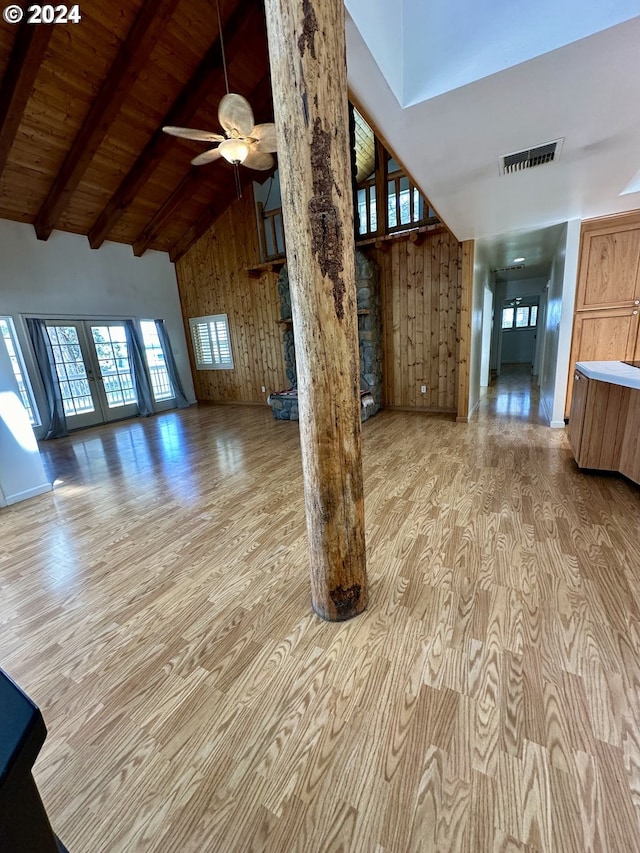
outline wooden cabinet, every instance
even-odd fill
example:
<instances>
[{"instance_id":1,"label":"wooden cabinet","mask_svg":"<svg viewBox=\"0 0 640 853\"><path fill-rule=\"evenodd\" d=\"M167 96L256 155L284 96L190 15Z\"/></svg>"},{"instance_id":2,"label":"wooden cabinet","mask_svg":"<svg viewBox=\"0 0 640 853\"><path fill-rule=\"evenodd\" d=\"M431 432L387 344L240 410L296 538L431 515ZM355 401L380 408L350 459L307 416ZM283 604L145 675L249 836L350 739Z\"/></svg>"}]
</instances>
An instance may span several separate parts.
<instances>
[{"instance_id":1,"label":"wooden cabinet","mask_svg":"<svg viewBox=\"0 0 640 853\"><path fill-rule=\"evenodd\" d=\"M579 361L634 360L640 357L640 210L625 214L585 221L582 225L580 254L568 383L565 416L570 412L573 391L575 364Z\"/></svg>"},{"instance_id":2,"label":"wooden cabinet","mask_svg":"<svg viewBox=\"0 0 640 853\"><path fill-rule=\"evenodd\" d=\"M588 378L576 369L573 376L573 391L568 433L569 442L578 466L587 469L619 472L640 485L640 390Z\"/></svg>"},{"instance_id":3,"label":"wooden cabinet","mask_svg":"<svg viewBox=\"0 0 640 853\"><path fill-rule=\"evenodd\" d=\"M580 466L580 460L582 436L587 398L589 379L577 370L575 369L573 379L573 388L572 399L568 429L568 439L575 458Z\"/></svg>"},{"instance_id":4,"label":"wooden cabinet","mask_svg":"<svg viewBox=\"0 0 640 853\"><path fill-rule=\"evenodd\" d=\"M626 426L620 453L618 471L636 483L640 484L640 389L630 393L629 405L627 413Z\"/></svg>"},{"instance_id":5,"label":"wooden cabinet","mask_svg":"<svg viewBox=\"0 0 640 853\"><path fill-rule=\"evenodd\" d=\"M616 305L640 305L640 212L633 212L628 214L583 222L581 233L580 257L575 311L600 309Z\"/></svg>"},{"instance_id":6,"label":"wooden cabinet","mask_svg":"<svg viewBox=\"0 0 640 853\"><path fill-rule=\"evenodd\" d=\"M574 320L572 347L576 356L574 361L618 361L633 360L637 341L640 322L640 308L613 308L577 313Z\"/></svg>"}]
</instances>

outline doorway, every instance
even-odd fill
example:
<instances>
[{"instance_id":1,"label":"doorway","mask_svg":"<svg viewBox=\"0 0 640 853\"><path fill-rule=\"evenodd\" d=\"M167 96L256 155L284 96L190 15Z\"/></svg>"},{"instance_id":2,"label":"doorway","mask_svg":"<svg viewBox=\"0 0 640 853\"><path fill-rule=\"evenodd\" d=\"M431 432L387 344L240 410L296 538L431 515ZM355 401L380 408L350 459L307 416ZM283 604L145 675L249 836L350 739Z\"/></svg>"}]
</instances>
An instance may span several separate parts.
<instances>
[{"instance_id":1,"label":"doorway","mask_svg":"<svg viewBox=\"0 0 640 853\"><path fill-rule=\"evenodd\" d=\"M46 326L51 345L60 387L65 415L70 429L77 429L136 415L138 410L124 323L107 321L45 320Z\"/></svg>"}]
</instances>

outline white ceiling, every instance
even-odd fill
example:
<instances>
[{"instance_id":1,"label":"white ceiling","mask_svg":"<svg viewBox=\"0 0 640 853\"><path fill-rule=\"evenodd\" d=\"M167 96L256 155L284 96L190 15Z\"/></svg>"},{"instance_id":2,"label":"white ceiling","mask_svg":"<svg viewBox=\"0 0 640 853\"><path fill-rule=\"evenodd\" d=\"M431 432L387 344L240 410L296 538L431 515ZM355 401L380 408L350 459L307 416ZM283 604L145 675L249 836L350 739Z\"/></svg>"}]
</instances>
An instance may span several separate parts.
<instances>
[{"instance_id":1,"label":"white ceiling","mask_svg":"<svg viewBox=\"0 0 640 853\"><path fill-rule=\"evenodd\" d=\"M552 257L565 230L564 223L541 228L522 231L514 231L477 240L477 250L489 269L495 272L495 280L520 281L541 278L548 279ZM521 266L523 269L503 271L511 266ZM524 262L517 262L519 257L524 257Z\"/></svg>"},{"instance_id":2,"label":"white ceiling","mask_svg":"<svg viewBox=\"0 0 640 853\"><path fill-rule=\"evenodd\" d=\"M505 36L492 16L480 44L468 38L468 20L475 19L477 2L438 3L438 14L415 13L415 9L432 9L421 0L408 0L395 7L395 18L389 15L386 0L346 0L358 23L347 13L347 57L350 88L367 115L459 240L526 234L571 219L582 219L640 207L640 191L621 194L640 169L640 17L635 3L635 17L573 42L571 34L557 36L568 18L580 16L572 0L558 0L541 18L554 21L555 41L570 43L483 77L483 61L494 55L500 63L516 56L511 42L506 52ZM499 156L561 138L565 139L558 161L504 177L498 174ZM436 88L452 90L402 108L393 90L400 91L407 102L419 97L416 92L428 90L429 62L425 59L428 28L431 44L441 44L441 64L451 70L448 83L441 74ZM582 16L575 33L630 14L628 0L619 0L598 6L614 18ZM539 48L540 28L523 25L518 31L521 56ZM399 60L408 31L412 48L422 48L422 60ZM392 68L388 83L364 38L372 44L382 67ZM455 82L470 74L483 78L461 85ZM409 68L418 82L402 81ZM443 23L443 8L449 9L447 22ZM460 38L450 35L459 24ZM482 0L491 7L498 0ZM528 48L524 35L533 37Z\"/></svg>"}]
</instances>

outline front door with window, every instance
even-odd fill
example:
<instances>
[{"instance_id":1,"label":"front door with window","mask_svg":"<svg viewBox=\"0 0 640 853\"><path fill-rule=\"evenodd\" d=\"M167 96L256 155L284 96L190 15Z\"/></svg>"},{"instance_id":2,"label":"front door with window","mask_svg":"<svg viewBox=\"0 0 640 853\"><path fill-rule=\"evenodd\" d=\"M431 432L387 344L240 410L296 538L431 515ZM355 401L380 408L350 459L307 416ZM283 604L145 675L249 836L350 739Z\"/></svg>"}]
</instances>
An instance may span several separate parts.
<instances>
[{"instance_id":1,"label":"front door with window","mask_svg":"<svg viewBox=\"0 0 640 853\"><path fill-rule=\"evenodd\" d=\"M66 416L69 428L74 429L136 415L138 411L124 324L117 322L104 322L47 320L46 325L54 356Z\"/></svg>"}]
</instances>

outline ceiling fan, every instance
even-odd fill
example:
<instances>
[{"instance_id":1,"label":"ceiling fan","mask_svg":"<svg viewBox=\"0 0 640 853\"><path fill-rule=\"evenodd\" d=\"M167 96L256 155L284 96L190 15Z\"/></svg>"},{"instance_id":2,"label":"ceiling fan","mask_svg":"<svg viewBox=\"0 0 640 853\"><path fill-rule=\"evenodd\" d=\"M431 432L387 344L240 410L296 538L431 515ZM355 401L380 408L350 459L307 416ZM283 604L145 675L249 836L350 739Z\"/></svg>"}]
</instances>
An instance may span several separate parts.
<instances>
[{"instance_id":1,"label":"ceiling fan","mask_svg":"<svg viewBox=\"0 0 640 853\"><path fill-rule=\"evenodd\" d=\"M212 162L222 157L235 166L242 164L252 169L264 171L271 169L275 162L272 153L276 151L276 140L275 125L271 123L255 125L253 111L248 101L240 94L228 93L221 100L218 110L218 119L225 135L208 131L170 126L163 127L163 131L173 136L210 143L218 143L217 146L195 157L190 163L197 166Z\"/></svg>"},{"instance_id":2,"label":"ceiling fan","mask_svg":"<svg viewBox=\"0 0 640 853\"><path fill-rule=\"evenodd\" d=\"M219 0L216 0L218 28L226 92L218 107L218 121L224 131L224 135L207 131L171 126L163 126L163 131L174 136L209 143L220 143L202 154L195 157L190 163L197 166L212 162L222 157L236 167L241 164L253 169L263 171L271 169L275 162L272 153L276 151L276 138L275 125L271 123L255 125L253 112L249 103L243 96L230 92ZM236 185L240 197L241 191L237 168L235 168Z\"/></svg>"}]
</instances>

